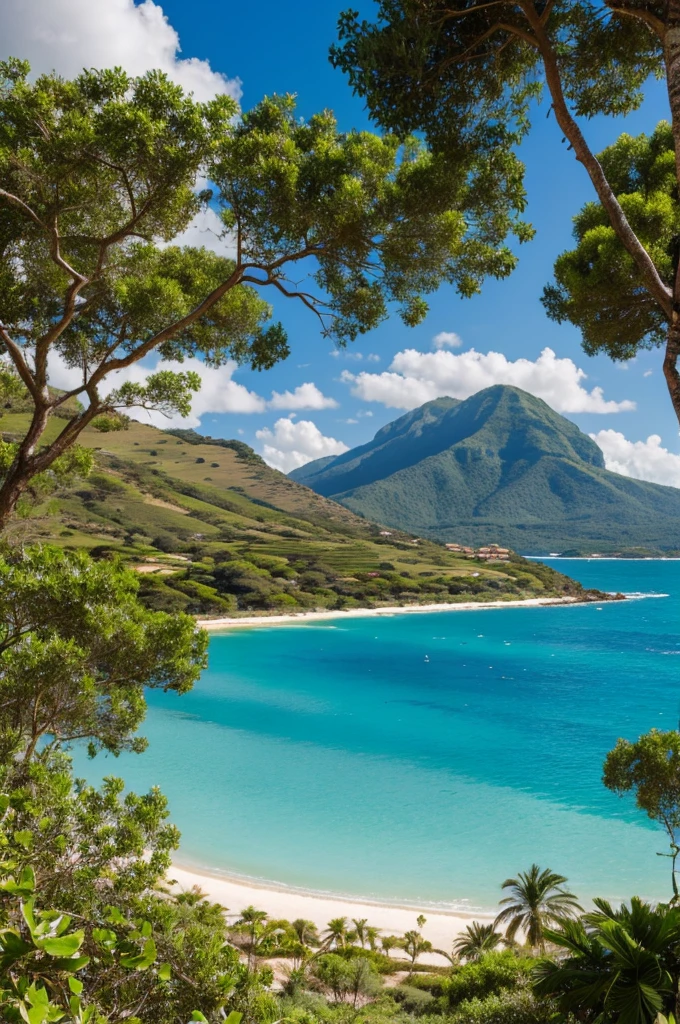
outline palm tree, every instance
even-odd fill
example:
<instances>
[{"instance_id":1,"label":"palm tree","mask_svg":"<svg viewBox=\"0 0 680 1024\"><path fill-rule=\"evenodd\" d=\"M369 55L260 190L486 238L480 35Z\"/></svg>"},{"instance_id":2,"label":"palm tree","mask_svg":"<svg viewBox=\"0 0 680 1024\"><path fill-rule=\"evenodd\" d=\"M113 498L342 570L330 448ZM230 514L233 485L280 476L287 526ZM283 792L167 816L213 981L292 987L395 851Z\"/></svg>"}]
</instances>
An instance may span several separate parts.
<instances>
[{"instance_id":1,"label":"palm tree","mask_svg":"<svg viewBox=\"0 0 680 1024\"><path fill-rule=\"evenodd\" d=\"M435 949L434 951L444 956L454 966L460 958L468 962L479 960L484 954L497 948L504 940L502 934L496 931L493 924L482 924L476 921L469 924L453 943L451 955L443 950Z\"/></svg>"},{"instance_id":2,"label":"palm tree","mask_svg":"<svg viewBox=\"0 0 680 1024\"><path fill-rule=\"evenodd\" d=\"M364 948L366 939L366 933L367 919L352 919L355 929L355 934L362 948Z\"/></svg>"},{"instance_id":3,"label":"palm tree","mask_svg":"<svg viewBox=\"0 0 680 1024\"><path fill-rule=\"evenodd\" d=\"M413 973L416 962L419 956L423 953L432 951L432 943L423 938L420 932L412 930L405 933L403 940L403 948L410 959L409 978Z\"/></svg>"},{"instance_id":4,"label":"palm tree","mask_svg":"<svg viewBox=\"0 0 680 1024\"><path fill-rule=\"evenodd\" d=\"M316 925L311 921L299 918L293 921L291 926L297 935L300 942L307 946L315 946L319 945L319 937Z\"/></svg>"},{"instance_id":5,"label":"palm tree","mask_svg":"<svg viewBox=\"0 0 680 1024\"><path fill-rule=\"evenodd\" d=\"M366 940L370 949L375 952L377 946L377 942L381 929L369 925L366 930Z\"/></svg>"},{"instance_id":6,"label":"palm tree","mask_svg":"<svg viewBox=\"0 0 680 1024\"><path fill-rule=\"evenodd\" d=\"M381 938L381 947L384 954L389 957L391 950L399 946L401 941L394 935L388 935Z\"/></svg>"},{"instance_id":7,"label":"palm tree","mask_svg":"<svg viewBox=\"0 0 680 1024\"><path fill-rule=\"evenodd\" d=\"M345 946L347 937L348 925L347 918L343 917L339 917L328 922L328 925L324 933L324 944L329 948L334 945L337 949Z\"/></svg>"},{"instance_id":8,"label":"palm tree","mask_svg":"<svg viewBox=\"0 0 680 1024\"><path fill-rule=\"evenodd\" d=\"M248 949L248 966L251 967L254 954L255 940L258 932L269 916L265 911L258 910L251 905L242 910L240 918L235 922L235 928L239 931L246 932L249 938Z\"/></svg>"},{"instance_id":9,"label":"palm tree","mask_svg":"<svg viewBox=\"0 0 680 1024\"><path fill-rule=\"evenodd\" d=\"M502 884L502 888L511 890L511 894L499 902L504 908L495 918L494 927L503 924L507 925L505 933L507 939L513 940L518 931L523 930L527 944L534 948L544 949L544 931L547 925L559 923L568 918L572 918L582 909L574 895L562 888L568 879L547 869L543 871L534 863L528 872L520 872L517 878L509 878Z\"/></svg>"},{"instance_id":10,"label":"palm tree","mask_svg":"<svg viewBox=\"0 0 680 1024\"><path fill-rule=\"evenodd\" d=\"M583 1021L618 1021L627 1024L649 1024L678 1014L680 973L677 950L680 939L680 909L663 905L654 907L634 897L629 907L625 905L615 912L606 901L595 900L598 910L577 921L564 919L559 930L546 930L545 937L564 952L558 959L542 959L533 970L533 983L536 994L556 999L561 1011Z\"/></svg>"}]
</instances>

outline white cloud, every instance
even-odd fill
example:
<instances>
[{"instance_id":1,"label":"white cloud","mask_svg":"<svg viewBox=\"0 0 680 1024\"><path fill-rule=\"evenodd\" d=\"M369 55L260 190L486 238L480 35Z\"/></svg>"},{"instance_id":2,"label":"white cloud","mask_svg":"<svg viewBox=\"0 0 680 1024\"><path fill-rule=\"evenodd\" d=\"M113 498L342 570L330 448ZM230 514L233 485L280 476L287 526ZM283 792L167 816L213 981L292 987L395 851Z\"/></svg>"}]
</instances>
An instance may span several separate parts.
<instances>
[{"instance_id":1,"label":"white cloud","mask_svg":"<svg viewBox=\"0 0 680 1024\"><path fill-rule=\"evenodd\" d=\"M168 245L179 246L186 246L198 248L203 247L221 256L234 259L236 255L236 248L235 239L231 232L226 231L223 224L215 210L209 207L205 207L195 215L184 231L174 237ZM166 243L160 242L159 246L164 247Z\"/></svg>"},{"instance_id":2,"label":"white cloud","mask_svg":"<svg viewBox=\"0 0 680 1024\"><path fill-rule=\"evenodd\" d=\"M160 413L137 409L129 410L128 414L139 421L163 428L171 426L198 427L204 415L212 413L237 413L244 414L261 413L267 409L267 400L232 379L238 365L232 360L218 368L209 367L199 359L192 357L181 363L174 361L160 361L153 368L135 364L125 370L107 375L102 393L108 393L127 381L144 383L150 374L159 370L190 371L198 373L201 379L201 389L193 397L191 413L186 419L178 415L167 417ZM52 386L68 390L81 384L81 372L76 368L67 367L59 355L55 353L50 361L49 381Z\"/></svg>"},{"instance_id":3,"label":"white cloud","mask_svg":"<svg viewBox=\"0 0 680 1024\"><path fill-rule=\"evenodd\" d=\"M287 389L284 393L272 392L272 397L268 404L270 408L284 410L300 410L304 409L317 410L337 408L338 402L334 399L324 395L312 382L306 382L296 387L293 392Z\"/></svg>"},{"instance_id":4,"label":"white cloud","mask_svg":"<svg viewBox=\"0 0 680 1024\"><path fill-rule=\"evenodd\" d=\"M374 353L369 353L367 357L367 361L377 363L381 361L381 357L378 354Z\"/></svg>"},{"instance_id":5,"label":"white cloud","mask_svg":"<svg viewBox=\"0 0 680 1024\"><path fill-rule=\"evenodd\" d=\"M341 348L334 348L329 353L330 356L337 359L342 358L353 361L362 361L364 357L362 352L351 349ZM372 354L368 356L369 361L376 361Z\"/></svg>"},{"instance_id":6,"label":"white cloud","mask_svg":"<svg viewBox=\"0 0 680 1024\"><path fill-rule=\"evenodd\" d=\"M590 435L603 451L606 468L614 472L637 479L680 488L680 454L674 454L661 445L660 435L650 435L646 441L630 442L622 433L609 429Z\"/></svg>"},{"instance_id":7,"label":"white cloud","mask_svg":"<svg viewBox=\"0 0 680 1024\"><path fill-rule=\"evenodd\" d=\"M160 5L150 0L137 4L132 0L22 0L0 4L0 50L3 57L16 56L29 60L34 71L40 73L54 70L66 77L74 77L85 67L106 68L120 65L131 75L140 75L150 69L159 68L198 100L204 101L219 93L227 93L238 99L241 93L240 82L212 70L208 61L195 58L180 58L180 41L176 31L169 22Z\"/></svg>"},{"instance_id":8,"label":"white cloud","mask_svg":"<svg viewBox=\"0 0 680 1024\"><path fill-rule=\"evenodd\" d=\"M186 418L175 416L168 418L159 413L132 409L129 414L136 419L159 427L180 426L197 427L202 417L211 413L234 413L245 414L260 413L269 408L280 410L326 409L337 408L338 403L321 392L314 383L306 382L291 391L280 393L273 391L270 401L231 379L239 364L231 360L219 368L209 367L199 359L191 357L181 363L174 361L160 361L153 367L136 364L119 373L113 373L106 377L102 394L111 392L125 381L144 382L151 373L159 370L194 371L201 377L201 388L194 396L190 416ZM81 370L67 366L59 354L55 352L50 356L49 381L53 387L68 390L78 386L82 381ZM291 411L291 419L297 414Z\"/></svg>"},{"instance_id":9,"label":"white cloud","mask_svg":"<svg viewBox=\"0 0 680 1024\"><path fill-rule=\"evenodd\" d=\"M500 352L479 353L473 349L458 355L444 350L427 353L408 348L396 354L387 372L372 374L364 371L356 375L344 370L340 379L351 385L353 395L366 401L377 401L391 408L411 409L438 397L447 396L462 399L495 384L513 385L540 397L559 413L612 413L636 409L635 403L629 400L617 401L605 400L601 387L595 387L589 391L582 385L587 375L570 359L557 357L550 348L545 348L535 362L521 357L513 362Z\"/></svg>"},{"instance_id":10,"label":"white cloud","mask_svg":"<svg viewBox=\"0 0 680 1024\"><path fill-rule=\"evenodd\" d=\"M304 420L294 423L291 418L279 418L272 429L264 428L257 431L255 436L263 443L262 456L269 465L286 473L315 459L330 455L341 454L349 449L344 443L331 437L324 436L312 421Z\"/></svg>"},{"instance_id":11,"label":"white cloud","mask_svg":"<svg viewBox=\"0 0 680 1024\"><path fill-rule=\"evenodd\" d=\"M462 340L459 335L454 332L441 331L433 337L433 347L438 350L445 348L459 348L462 344Z\"/></svg>"},{"instance_id":12,"label":"white cloud","mask_svg":"<svg viewBox=\"0 0 680 1024\"><path fill-rule=\"evenodd\" d=\"M653 373L653 371L652 370L648 370L643 373L643 377L648 378L646 377L650 377Z\"/></svg>"}]
</instances>

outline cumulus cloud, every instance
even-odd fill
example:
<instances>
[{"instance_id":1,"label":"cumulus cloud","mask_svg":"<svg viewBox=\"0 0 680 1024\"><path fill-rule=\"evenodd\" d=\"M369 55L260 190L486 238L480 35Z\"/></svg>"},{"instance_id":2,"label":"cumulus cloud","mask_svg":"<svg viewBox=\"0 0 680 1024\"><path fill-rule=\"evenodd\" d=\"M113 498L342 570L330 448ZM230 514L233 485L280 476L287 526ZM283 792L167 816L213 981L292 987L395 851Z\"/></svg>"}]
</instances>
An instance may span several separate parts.
<instances>
[{"instance_id":1,"label":"cumulus cloud","mask_svg":"<svg viewBox=\"0 0 680 1024\"><path fill-rule=\"evenodd\" d=\"M126 381L144 383L150 374L159 370L190 371L197 372L201 379L201 388L193 397L191 413L185 418L178 415L167 417L161 413L138 409L129 410L128 414L134 419L162 428L173 426L198 427L204 415L212 413L237 413L244 414L261 413L267 409L266 399L231 378L238 367L236 362L230 361L218 368L209 367L199 359L191 357L181 363L174 361L160 361L153 367L134 364L123 371L106 376L102 394L109 393ZM81 372L76 368L68 367L58 353L54 353L49 363L49 381L52 386L66 390L76 387L81 383Z\"/></svg>"},{"instance_id":2,"label":"cumulus cloud","mask_svg":"<svg viewBox=\"0 0 680 1024\"><path fill-rule=\"evenodd\" d=\"M187 418L176 416L169 418L160 413L143 410L130 410L131 417L158 427L179 426L197 427L204 415L215 413L251 414L264 412L268 408L280 410L326 409L337 407L338 403L321 392L314 383L308 382L281 393L273 391L270 401L232 379L239 365L233 360L218 368L210 367L197 358L188 358L182 363L174 361L159 361L154 367L135 364L123 371L111 374L106 378L102 393L109 393L126 381L144 383L150 374L159 370L194 371L201 377L201 388L193 397L191 413ZM83 382L79 368L68 367L59 353L55 352L50 357L49 382L54 387L69 391Z\"/></svg>"},{"instance_id":3,"label":"cumulus cloud","mask_svg":"<svg viewBox=\"0 0 680 1024\"><path fill-rule=\"evenodd\" d=\"M349 450L344 443L332 437L323 436L313 421L303 420L294 423L291 418L281 418L275 422L274 429L264 428L256 432L257 439L262 442L262 456L269 465L286 473L315 459L331 455L337 455Z\"/></svg>"},{"instance_id":4,"label":"cumulus cloud","mask_svg":"<svg viewBox=\"0 0 680 1024\"><path fill-rule=\"evenodd\" d=\"M379 402L391 408L411 409L438 397L447 396L463 399L487 387L498 384L514 385L539 397L560 413L614 413L636 409L635 403L629 400L617 401L605 400L602 388L596 386L590 390L582 386L587 374L570 359L557 357L553 350L546 347L535 361L523 358L511 361L502 353L490 351L486 354L471 350L457 355L443 349L427 353L408 348L396 354L388 371L378 374L363 372L356 374L344 370L340 378L350 385L354 396L367 401Z\"/></svg>"},{"instance_id":5,"label":"cumulus cloud","mask_svg":"<svg viewBox=\"0 0 680 1024\"><path fill-rule=\"evenodd\" d=\"M445 348L459 348L462 344L462 340L459 335L454 332L450 332L442 331L434 336L432 342L434 348L438 350Z\"/></svg>"},{"instance_id":6,"label":"cumulus cloud","mask_svg":"<svg viewBox=\"0 0 680 1024\"><path fill-rule=\"evenodd\" d=\"M174 237L168 245L179 246L186 246L198 248L203 247L221 256L233 259L236 257L236 244L234 235L226 230L216 211L210 207L206 207L198 212L190 222L184 231ZM159 243L163 248L166 243Z\"/></svg>"},{"instance_id":7,"label":"cumulus cloud","mask_svg":"<svg viewBox=\"0 0 680 1024\"><path fill-rule=\"evenodd\" d=\"M199 100L204 101L219 93L226 93L238 99L241 93L240 82L213 70L208 61L181 57L179 35L169 22L160 5L150 0L137 4L132 0L21 0L21 3L0 3L0 50L3 56L18 56L29 60L35 72L56 71L66 77L74 77L85 67L105 68L120 65L131 75L140 75L150 69L159 68Z\"/></svg>"},{"instance_id":8,"label":"cumulus cloud","mask_svg":"<svg viewBox=\"0 0 680 1024\"><path fill-rule=\"evenodd\" d=\"M333 408L337 408L338 404L336 400L323 394L314 383L306 382L296 387L293 391L287 390L281 393L273 391L271 399L268 404L270 408L284 410L319 410Z\"/></svg>"},{"instance_id":9,"label":"cumulus cloud","mask_svg":"<svg viewBox=\"0 0 680 1024\"><path fill-rule=\"evenodd\" d=\"M603 451L606 468L614 472L637 479L680 488L680 454L675 454L663 447L660 435L650 435L646 441L630 442L622 433L609 429L590 435Z\"/></svg>"}]
</instances>

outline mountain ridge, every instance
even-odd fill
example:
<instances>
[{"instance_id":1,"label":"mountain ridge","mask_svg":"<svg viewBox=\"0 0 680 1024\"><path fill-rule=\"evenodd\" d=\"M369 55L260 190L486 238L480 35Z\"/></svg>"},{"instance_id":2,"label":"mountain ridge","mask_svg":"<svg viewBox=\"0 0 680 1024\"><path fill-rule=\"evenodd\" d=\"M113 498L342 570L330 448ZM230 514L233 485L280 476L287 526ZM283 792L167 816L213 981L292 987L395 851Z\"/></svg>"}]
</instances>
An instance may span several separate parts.
<instances>
[{"instance_id":1,"label":"mountain ridge","mask_svg":"<svg viewBox=\"0 0 680 1024\"><path fill-rule=\"evenodd\" d=\"M593 440L535 396L511 386L494 385L463 401L436 399L381 428L370 442L323 464L311 463L289 476L361 515L435 540L476 544L494 541L531 555L551 550L608 551L641 547L664 551L680 549L680 490L614 474L605 468L603 454Z\"/></svg>"}]
</instances>

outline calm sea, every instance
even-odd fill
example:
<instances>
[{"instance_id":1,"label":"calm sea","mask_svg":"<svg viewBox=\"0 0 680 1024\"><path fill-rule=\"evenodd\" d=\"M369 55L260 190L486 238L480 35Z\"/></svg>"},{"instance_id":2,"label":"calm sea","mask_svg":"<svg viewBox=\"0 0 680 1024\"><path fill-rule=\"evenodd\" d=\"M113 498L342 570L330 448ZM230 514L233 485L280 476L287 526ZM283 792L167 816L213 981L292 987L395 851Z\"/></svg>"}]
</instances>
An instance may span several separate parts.
<instances>
[{"instance_id":1,"label":"calm sea","mask_svg":"<svg viewBox=\"0 0 680 1024\"><path fill-rule=\"evenodd\" d=\"M536 862L568 876L572 888L585 900L597 895L663 897L669 895L668 861L655 855L667 848L664 836L628 801L609 794L600 783L602 759L620 736L632 738L653 727L676 727L680 710L680 562L666 561L558 561L556 567L587 584L636 596L622 604L421 614L236 631L212 637L209 668L191 694L181 697L151 693L144 732L151 741L147 753L77 763L93 779L116 773L138 792L158 784L170 800L172 816L183 833L179 862L307 889L401 902L481 909L496 905L501 881Z\"/></svg>"}]
</instances>

